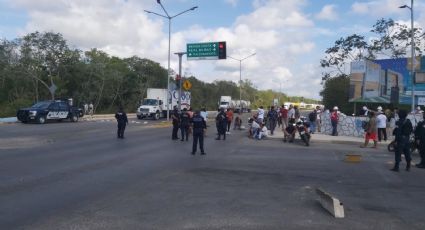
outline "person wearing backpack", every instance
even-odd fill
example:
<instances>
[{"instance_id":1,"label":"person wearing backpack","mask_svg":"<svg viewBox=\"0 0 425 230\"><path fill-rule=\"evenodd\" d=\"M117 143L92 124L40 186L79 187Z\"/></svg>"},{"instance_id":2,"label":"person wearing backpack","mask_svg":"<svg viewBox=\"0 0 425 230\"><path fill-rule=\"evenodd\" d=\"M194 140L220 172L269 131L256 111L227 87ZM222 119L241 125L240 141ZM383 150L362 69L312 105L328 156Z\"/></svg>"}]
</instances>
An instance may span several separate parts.
<instances>
[{"instance_id":1,"label":"person wearing backpack","mask_svg":"<svg viewBox=\"0 0 425 230\"><path fill-rule=\"evenodd\" d=\"M220 140L221 139L221 135L223 135L223 140L227 139L226 138L227 119L227 117L225 111L224 113L224 108L221 108L219 113L217 114L216 119L216 123L218 134L218 138L217 136L216 140Z\"/></svg>"},{"instance_id":2,"label":"person wearing backpack","mask_svg":"<svg viewBox=\"0 0 425 230\"><path fill-rule=\"evenodd\" d=\"M317 113L316 108L314 111L309 114L308 118L309 118L310 129L310 133L313 134L316 130L316 125Z\"/></svg>"},{"instance_id":3,"label":"person wearing backpack","mask_svg":"<svg viewBox=\"0 0 425 230\"><path fill-rule=\"evenodd\" d=\"M395 162L394 167L390 170L397 172L399 171L399 165L401 161L401 155L404 154L406 161L406 171L410 171L411 163L411 159L410 144L409 142L410 138L410 134L412 133L413 129L412 124L409 119L405 118L407 117L407 111L405 110L399 110L399 119L396 123L396 127L393 132L393 135L395 135L396 145L397 146L395 150Z\"/></svg>"}]
</instances>

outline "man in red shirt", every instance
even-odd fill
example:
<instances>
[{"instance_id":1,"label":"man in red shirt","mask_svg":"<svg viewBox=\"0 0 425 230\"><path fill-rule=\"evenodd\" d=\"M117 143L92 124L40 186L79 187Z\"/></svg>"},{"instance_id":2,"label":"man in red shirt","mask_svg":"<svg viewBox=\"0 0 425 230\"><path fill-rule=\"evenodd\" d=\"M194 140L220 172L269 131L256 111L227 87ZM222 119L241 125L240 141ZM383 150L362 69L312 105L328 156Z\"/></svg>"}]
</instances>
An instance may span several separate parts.
<instances>
[{"instance_id":1,"label":"man in red shirt","mask_svg":"<svg viewBox=\"0 0 425 230\"><path fill-rule=\"evenodd\" d=\"M331 118L332 129L333 127L332 132L332 136L338 136L337 129L338 122L339 118L338 114L339 112L338 113L338 108L336 105L333 109L333 113L332 111L330 118Z\"/></svg>"},{"instance_id":2,"label":"man in red shirt","mask_svg":"<svg viewBox=\"0 0 425 230\"><path fill-rule=\"evenodd\" d=\"M229 108L229 110L228 108L226 113L227 119L227 131L229 134L231 125L233 118L233 113L232 109Z\"/></svg>"},{"instance_id":3,"label":"man in red shirt","mask_svg":"<svg viewBox=\"0 0 425 230\"><path fill-rule=\"evenodd\" d=\"M288 107L284 105L283 104L280 110L280 118L282 122L282 129L285 129L288 125Z\"/></svg>"}]
</instances>

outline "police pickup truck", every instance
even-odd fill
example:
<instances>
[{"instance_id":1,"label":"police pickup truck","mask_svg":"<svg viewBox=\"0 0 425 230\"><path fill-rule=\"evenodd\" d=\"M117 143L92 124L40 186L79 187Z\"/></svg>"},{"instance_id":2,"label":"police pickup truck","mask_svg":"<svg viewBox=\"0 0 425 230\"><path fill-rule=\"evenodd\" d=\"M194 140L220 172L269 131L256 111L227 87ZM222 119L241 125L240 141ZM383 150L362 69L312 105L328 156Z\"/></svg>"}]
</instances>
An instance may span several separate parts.
<instances>
[{"instance_id":1,"label":"police pickup truck","mask_svg":"<svg viewBox=\"0 0 425 230\"><path fill-rule=\"evenodd\" d=\"M42 101L35 104L29 108L25 108L18 110L17 115L17 119L23 123L32 122L32 121L36 122L40 124L44 124L48 120L54 120L61 121L65 119L68 119L73 122L77 122L79 118L83 116L82 110L76 107L73 107L68 104L67 101L61 100L51 100L49 101Z\"/></svg>"}]
</instances>

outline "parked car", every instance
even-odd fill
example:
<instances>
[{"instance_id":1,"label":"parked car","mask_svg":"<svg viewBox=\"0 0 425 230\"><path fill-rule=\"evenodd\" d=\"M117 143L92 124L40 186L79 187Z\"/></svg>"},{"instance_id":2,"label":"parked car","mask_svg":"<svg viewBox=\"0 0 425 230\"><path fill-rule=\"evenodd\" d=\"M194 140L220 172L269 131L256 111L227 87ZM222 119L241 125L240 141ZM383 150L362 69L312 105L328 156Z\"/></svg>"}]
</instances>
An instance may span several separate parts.
<instances>
[{"instance_id":1,"label":"parked car","mask_svg":"<svg viewBox=\"0 0 425 230\"><path fill-rule=\"evenodd\" d=\"M17 119L23 123L31 122L35 122L41 124L47 123L45 121L52 120L61 121L67 119L73 122L76 122L80 119L78 118L83 116L83 110L72 106L68 104L68 101L62 100L50 100L48 101L42 101L35 104L29 108L25 108L18 110L17 115Z\"/></svg>"}]
</instances>

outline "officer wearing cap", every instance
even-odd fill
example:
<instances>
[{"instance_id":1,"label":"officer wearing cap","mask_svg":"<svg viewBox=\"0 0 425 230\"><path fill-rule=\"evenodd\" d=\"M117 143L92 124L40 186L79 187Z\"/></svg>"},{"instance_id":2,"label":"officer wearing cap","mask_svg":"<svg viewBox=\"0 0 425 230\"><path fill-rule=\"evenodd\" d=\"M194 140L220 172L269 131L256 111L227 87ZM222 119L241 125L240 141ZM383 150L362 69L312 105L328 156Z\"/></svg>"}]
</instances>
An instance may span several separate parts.
<instances>
[{"instance_id":1,"label":"officer wearing cap","mask_svg":"<svg viewBox=\"0 0 425 230\"><path fill-rule=\"evenodd\" d=\"M406 171L409 171L411 166L411 156L409 140L411 134L413 130L412 124L409 119L405 118L407 117L407 111L405 110L399 110L399 118L400 118L396 123L396 127L393 132L397 145L395 153L395 162L394 167L390 170L398 172L399 170L399 165L401 161L401 155L404 154L406 162Z\"/></svg>"},{"instance_id":2,"label":"officer wearing cap","mask_svg":"<svg viewBox=\"0 0 425 230\"><path fill-rule=\"evenodd\" d=\"M201 152L201 155L205 155L206 154L204 150L204 133L207 127L204 118L201 116L199 111L196 111L192 119L191 118L191 122L193 126L193 143L191 155L195 155L197 148L197 144L199 139L199 144Z\"/></svg>"},{"instance_id":3,"label":"officer wearing cap","mask_svg":"<svg viewBox=\"0 0 425 230\"><path fill-rule=\"evenodd\" d=\"M181 137L181 141L184 141L185 137L187 142L188 140L189 132L190 120L190 116L188 112L187 113L187 108L184 108L180 116L180 121Z\"/></svg>"},{"instance_id":4,"label":"officer wearing cap","mask_svg":"<svg viewBox=\"0 0 425 230\"><path fill-rule=\"evenodd\" d=\"M172 131L172 140L178 140L178 132L180 121L180 116L178 111L177 106L174 106L174 107L173 111L171 115L173 128Z\"/></svg>"},{"instance_id":5,"label":"officer wearing cap","mask_svg":"<svg viewBox=\"0 0 425 230\"><path fill-rule=\"evenodd\" d=\"M216 123L218 134L216 140L220 140L221 139L221 135L223 135L223 140L227 139L226 138L226 132L227 120L227 116L225 112L224 113L224 108L221 108L219 113L217 114L216 119Z\"/></svg>"},{"instance_id":6,"label":"officer wearing cap","mask_svg":"<svg viewBox=\"0 0 425 230\"><path fill-rule=\"evenodd\" d=\"M117 137L123 139L124 137L124 132L126 125L127 123L128 125L128 121L126 113L124 111L122 106L120 106L119 109L115 115L115 117L117 121L118 124Z\"/></svg>"}]
</instances>

